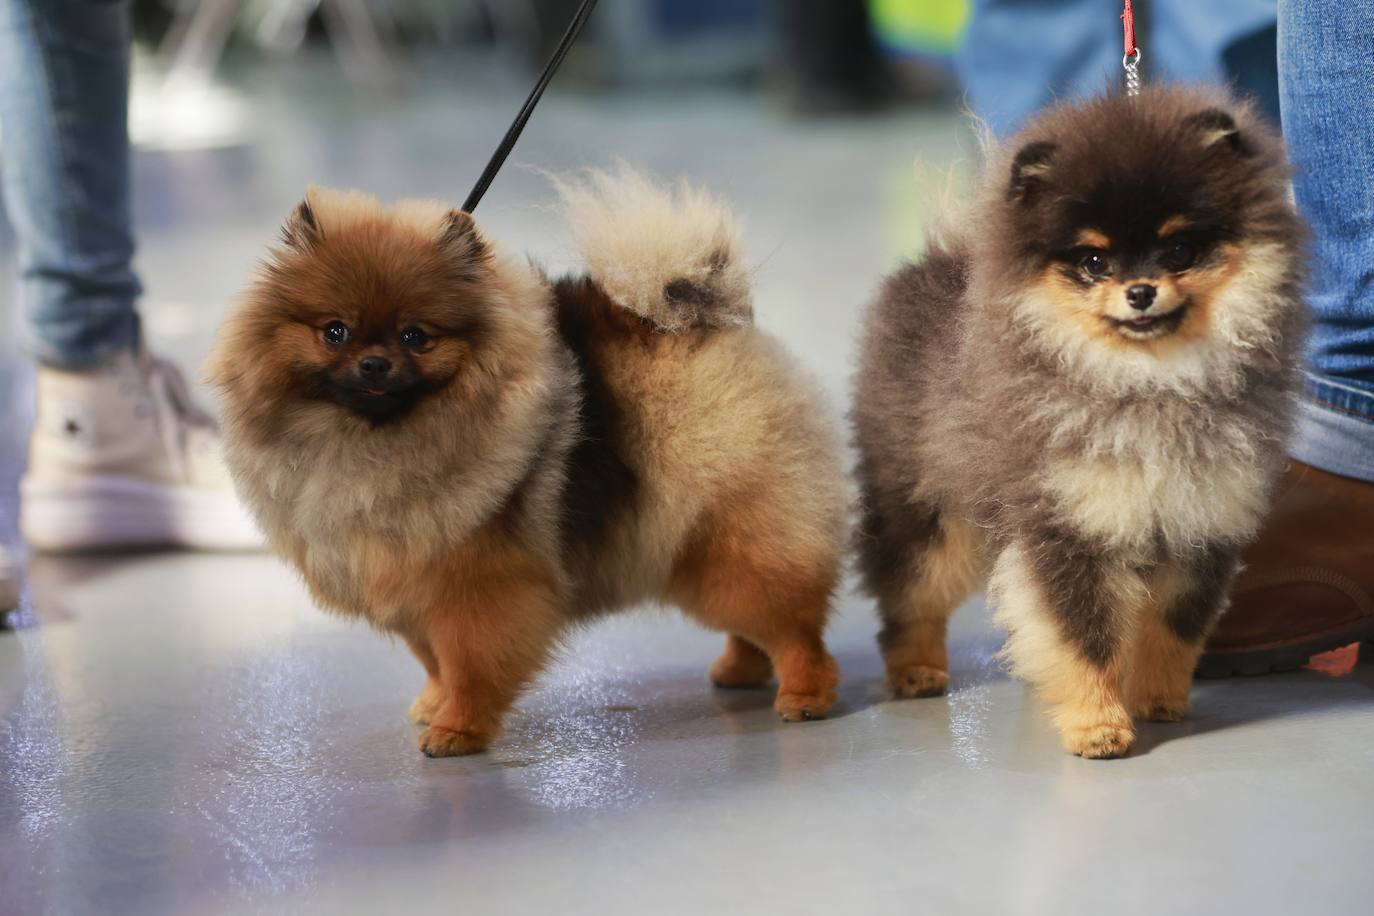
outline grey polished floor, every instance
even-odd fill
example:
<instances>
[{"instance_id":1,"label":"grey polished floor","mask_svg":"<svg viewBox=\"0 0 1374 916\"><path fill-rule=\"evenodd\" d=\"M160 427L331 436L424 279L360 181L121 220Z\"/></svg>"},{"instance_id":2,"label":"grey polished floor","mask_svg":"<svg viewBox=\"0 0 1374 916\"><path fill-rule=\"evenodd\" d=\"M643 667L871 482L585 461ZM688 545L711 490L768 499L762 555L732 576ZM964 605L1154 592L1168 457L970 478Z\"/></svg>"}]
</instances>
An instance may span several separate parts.
<instances>
[{"instance_id":1,"label":"grey polished floor","mask_svg":"<svg viewBox=\"0 0 1374 916\"><path fill-rule=\"evenodd\" d=\"M582 632L513 717L509 733L488 755L443 761L421 758L404 711L422 678L404 647L316 611L286 569L266 556L147 555L34 559L19 631L0 634L0 913L392 912L411 904L426 911L606 913L1369 913L1374 885L1374 665L1338 677L1315 672L1199 684L1192 721L1144 728L1138 752L1126 761L1088 762L1064 756L1038 704L998 666L998 637L981 602L962 611L952 642L953 689L947 698L892 703L882 696L870 605L847 595L830 640L847 674L839 709L827 721L784 726L770 713L768 692L712 692L703 676L721 641L666 612L640 611ZM516 163L558 170L622 157L665 174L690 174L733 196L747 220L761 315L819 375L839 410L846 393L857 309L884 270L917 249L931 214L976 154L951 113L909 113L859 121L794 122L758 100L731 94L588 96L565 90L548 98L515 156ZM243 83L256 106L247 144L216 152L139 155L137 188L150 337L193 370L225 305L308 182L357 185L384 195L462 196L517 103L519 83L475 68L435 74L419 93L394 101L347 96L325 66ZM505 171L478 214L492 232L558 265L568 253L538 174L518 167ZM21 461L24 384L7 344L0 484L10 489ZM0 537L12 532L14 497L6 488Z\"/></svg>"}]
</instances>

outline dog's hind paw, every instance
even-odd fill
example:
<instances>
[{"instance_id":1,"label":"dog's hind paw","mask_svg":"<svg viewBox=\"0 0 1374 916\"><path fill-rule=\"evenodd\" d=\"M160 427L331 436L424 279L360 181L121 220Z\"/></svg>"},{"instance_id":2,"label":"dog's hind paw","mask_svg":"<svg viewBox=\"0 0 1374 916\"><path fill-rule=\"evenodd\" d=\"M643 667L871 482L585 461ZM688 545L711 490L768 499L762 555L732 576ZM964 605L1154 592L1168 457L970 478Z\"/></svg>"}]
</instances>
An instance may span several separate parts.
<instances>
[{"instance_id":1,"label":"dog's hind paw","mask_svg":"<svg viewBox=\"0 0 1374 916\"><path fill-rule=\"evenodd\" d=\"M939 696L946 692L949 682L949 672L937 668L921 665L912 665L901 669L889 670L887 677L887 687L898 698L915 698Z\"/></svg>"},{"instance_id":2,"label":"dog's hind paw","mask_svg":"<svg viewBox=\"0 0 1374 916\"><path fill-rule=\"evenodd\" d=\"M492 737L465 730L455 730L439 726L431 726L419 735L419 749L429 758L469 755L485 751Z\"/></svg>"},{"instance_id":3,"label":"dog's hind paw","mask_svg":"<svg viewBox=\"0 0 1374 916\"><path fill-rule=\"evenodd\" d=\"M731 644L712 665L709 671L709 678L716 687L733 689L754 688L765 686L770 680L773 673L772 666L767 656L752 647L742 649Z\"/></svg>"},{"instance_id":4,"label":"dog's hind paw","mask_svg":"<svg viewBox=\"0 0 1374 916\"><path fill-rule=\"evenodd\" d=\"M1157 700L1141 703L1136 712L1136 716L1152 722L1178 722L1187 718L1190 712L1190 702L1185 699L1180 701Z\"/></svg>"},{"instance_id":5,"label":"dog's hind paw","mask_svg":"<svg viewBox=\"0 0 1374 916\"><path fill-rule=\"evenodd\" d=\"M442 688L438 682L432 679L424 686L409 708L409 716L412 722L419 725L428 725L438 713L443 700Z\"/></svg>"}]
</instances>

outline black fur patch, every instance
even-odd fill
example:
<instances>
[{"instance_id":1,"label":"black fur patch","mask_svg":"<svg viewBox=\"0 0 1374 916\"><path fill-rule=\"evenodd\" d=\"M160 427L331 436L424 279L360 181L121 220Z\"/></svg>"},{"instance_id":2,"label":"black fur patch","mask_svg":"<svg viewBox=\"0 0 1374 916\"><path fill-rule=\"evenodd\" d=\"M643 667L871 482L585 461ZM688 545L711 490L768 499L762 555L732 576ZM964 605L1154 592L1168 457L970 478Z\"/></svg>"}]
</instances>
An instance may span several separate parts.
<instances>
[{"instance_id":1,"label":"black fur patch","mask_svg":"<svg viewBox=\"0 0 1374 916\"><path fill-rule=\"evenodd\" d=\"M1218 616L1238 565L1238 551L1229 545L1208 545L1188 560L1184 568L1192 587L1165 612L1165 623L1180 640L1192 643L1200 641L1207 635Z\"/></svg>"},{"instance_id":2,"label":"black fur patch","mask_svg":"<svg viewBox=\"0 0 1374 916\"><path fill-rule=\"evenodd\" d=\"M1084 659L1097 667L1106 667L1114 657L1121 643L1120 622L1106 583L1107 570L1104 558L1093 545L1065 528L1047 528L1031 541L1031 562L1034 574L1042 590L1050 613L1057 621L1064 638L1079 650Z\"/></svg>"},{"instance_id":3,"label":"black fur patch","mask_svg":"<svg viewBox=\"0 0 1374 916\"><path fill-rule=\"evenodd\" d=\"M686 278L680 278L669 282L664 286L663 293L666 299L671 302L680 303L699 309L709 305L715 300L716 294L708 285L696 282Z\"/></svg>"},{"instance_id":4,"label":"black fur patch","mask_svg":"<svg viewBox=\"0 0 1374 916\"><path fill-rule=\"evenodd\" d=\"M624 460L619 449L620 412L598 366L595 343L598 336L617 333L616 326L607 320L618 308L593 281L587 278L564 278L555 285L558 331L575 358L581 381L581 399L578 416L579 439L569 455L568 477L564 498L564 514L567 527L566 547L594 549L603 544L614 519L632 505L640 486L637 477Z\"/></svg>"},{"instance_id":5,"label":"black fur patch","mask_svg":"<svg viewBox=\"0 0 1374 916\"><path fill-rule=\"evenodd\" d=\"M883 627L878 638L880 647L885 649L899 640L906 626L906 620L892 617L894 606L919 570L924 556L939 544L942 537L939 512L932 507L898 500L895 495L878 505L870 502L864 506L855 536L860 572L867 590L880 598L879 609L883 617Z\"/></svg>"}]
</instances>

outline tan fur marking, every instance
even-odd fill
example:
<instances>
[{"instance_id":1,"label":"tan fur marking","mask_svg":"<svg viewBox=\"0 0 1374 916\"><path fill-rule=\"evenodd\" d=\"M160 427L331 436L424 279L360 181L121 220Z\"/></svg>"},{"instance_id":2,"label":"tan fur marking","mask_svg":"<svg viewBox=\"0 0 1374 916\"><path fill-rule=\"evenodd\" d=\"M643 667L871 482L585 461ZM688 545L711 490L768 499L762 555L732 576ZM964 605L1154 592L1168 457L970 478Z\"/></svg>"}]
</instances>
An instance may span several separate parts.
<instances>
[{"instance_id":1,"label":"tan fur marking","mask_svg":"<svg viewBox=\"0 0 1374 916\"><path fill-rule=\"evenodd\" d=\"M1106 250L1111 248L1110 238L1104 233L1096 229L1086 228L1079 231L1075 242L1076 246Z\"/></svg>"},{"instance_id":2,"label":"tan fur marking","mask_svg":"<svg viewBox=\"0 0 1374 916\"><path fill-rule=\"evenodd\" d=\"M1193 269L1177 279L1178 296L1189 303L1189 310L1176 333L1157 342L1163 347L1185 345L1204 341L1213 331L1212 313L1220 296L1227 290L1240 272L1242 262L1232 246L1223 246L1220 251L1221 263L1217 266L1205 269Z\"/></svg>"},{"instance_id":3,"label":"tan fur marking","mask_svg":"<svg viewBox=\"0 0 1374 916\"><path fill-rule=\"evenodd\" d=\"M1084 291L1065 277L1057 266L1047 268L1041 278L1040 285L1044 300L1056 311L1063 322L1070 324L1074 331L1109 349L1118 350L1130 350L1134 344L1124 339L1103 320L1108 297L1123 295L1121 284L1115 281L1102 281Z\"/></svg>"},{"instance_id":4,"label":"tan fur marking","mask_svg":"<svg viewBox=\"0 0 1374 916\"><path fill-rule=\"evenodd\" d=\"M1164 238L1188 228L1192 225L1191 220L1181 214L1172 216L1165 220L1158 228L1157 233L1157 238Z\"/></svg>"}]
</instances>

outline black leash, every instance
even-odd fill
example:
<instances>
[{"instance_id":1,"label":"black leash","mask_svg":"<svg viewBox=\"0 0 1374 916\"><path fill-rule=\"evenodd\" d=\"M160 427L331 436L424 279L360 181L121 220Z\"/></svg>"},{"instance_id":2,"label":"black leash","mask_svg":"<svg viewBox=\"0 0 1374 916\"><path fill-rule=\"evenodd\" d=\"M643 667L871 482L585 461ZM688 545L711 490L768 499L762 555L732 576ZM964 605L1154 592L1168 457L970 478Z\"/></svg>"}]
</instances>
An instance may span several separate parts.
<instances>
[{"instance_id":1,"label":"black leash","mask_svg":"<svg viewBox=\"0 0 1374 916\"><path fill-rule=\"evenodd\" d=\"M581 5L532 91L510 127L463 205L463 210L471 213L483 197L517 141L541 96L581 31L596 4L596 0L583 0Z\"/></svg>"}]
</instances>

